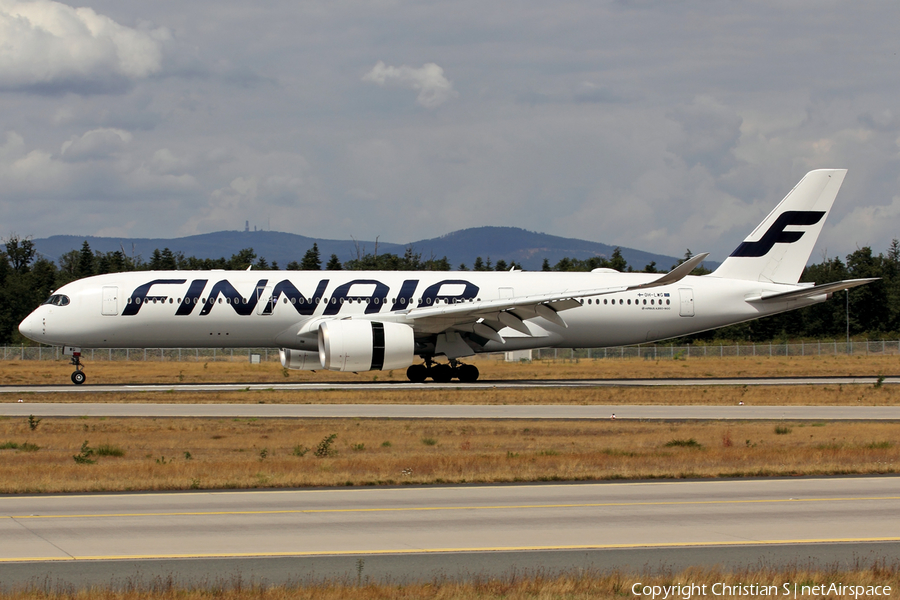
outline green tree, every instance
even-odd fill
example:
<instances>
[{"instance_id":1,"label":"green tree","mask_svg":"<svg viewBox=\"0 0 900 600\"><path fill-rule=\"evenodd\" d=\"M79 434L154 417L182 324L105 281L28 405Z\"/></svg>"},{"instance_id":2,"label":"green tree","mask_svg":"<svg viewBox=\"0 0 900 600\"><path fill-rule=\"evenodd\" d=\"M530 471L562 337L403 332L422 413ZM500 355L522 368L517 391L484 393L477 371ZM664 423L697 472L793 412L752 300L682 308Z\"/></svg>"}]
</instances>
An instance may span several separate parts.
<instances>
[{"instance_id":1,"label":"green tree","mask_svg":"<svg viewBox=\"0 0 900 600\"><path fill-rule=\"evenodd\" d=\"M312 247L305 254L300 264L300 270L321 270L322 266L322 263L317 243L314 243Z\"/></svg>"},{"instance_id":2,"label":"green tree","mask_svg":"<svg viewBox=\"0 0 900 600\"><path fill-rule=\"evenodd\" d=\"M152 270L176 270L178 267L176 255L167 247L160 251L159 249L155 249L152 254L149 264L149 268Z\"/></svg>"},{"instance_id":3,"label":"green tree","mask_svg":"<svg viewBox=\"0 0 900 600\"><path fill-rule=\"evenodd\" d=\"M621 272L625 272L628 271L628 266L627 262L622 255L620 247L616 247L613 252L610 258L609 263L609 268L611 268Z\"/></svg>"},{"instance_id":4,"label":"green tree","mask_svg":"<svg viewBox=\"0 0 900 600\"><path fill-rule=\"evenodd\" d=\"M35 258L36 252L33 241L28 238L22 238L13 233L5 242L6 252L9 266L18 274L23 274L27 272Z\"/></svg>"},{"instance_id":5,"label":"green tree","mask_svg":"<svg viewBox=\"0 0 900 600\"><path fill-rule=\"evenodd\" d=\"M85 240L82 245L78 260L76 271L77 278L81 278L91 276L96 273L95 266L95 258L93 253L87 240Z\"/></svg>"},{"instance_id":6,"label":"green tree","mask_svg":"<svg viewBox=\"0 0 900 600\"><path fill-rule=\"evenodd\" d=\"M326 266L326 270L335 271L342 270L342 265L339 259L336 254L332 254Z\"/></svg>"},{"instance_id":7,"label":"green tree","mask_svg":"<svg viewBox=\"0 0 900 600\"><path fill-rule=\"evenodd\" d=\"M0 341L7 343L14 341L25 341L18 332L18 324L36 307L47 298L56 285L56 266L51 262L42 258L36 259L36 252L32 241L12 235L5 242L5 251L0 253Z\"/></svg>"},{"instance_id":8,"label":"green tree","mask_svg":"<svg viewBox=\"0 0 900 600\"><path fill-rule=\"evenodd\" d=\"M227 269L232 270L246 270L255 263L257 256L253 249L254 248L246 248L233 255L227 262Z\"/></svg>"}]
</instances>

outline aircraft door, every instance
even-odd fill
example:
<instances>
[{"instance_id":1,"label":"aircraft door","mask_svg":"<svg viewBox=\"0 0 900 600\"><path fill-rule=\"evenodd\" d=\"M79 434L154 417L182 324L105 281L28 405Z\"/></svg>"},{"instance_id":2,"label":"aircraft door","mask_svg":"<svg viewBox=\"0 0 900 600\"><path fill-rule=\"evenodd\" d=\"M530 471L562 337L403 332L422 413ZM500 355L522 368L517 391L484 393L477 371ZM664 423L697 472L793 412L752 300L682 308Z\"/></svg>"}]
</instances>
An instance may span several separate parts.
<instances>
[{"instance_id":1,"label":"aircraft door","mask_svg":"<svg viewBox=\"0 0 900 600\"><path fill-rule=\"evenodd\" d=\"M500 299L509 298L514 298L514 288L510 287L499 287L498 290L498 295Z\"/></svg>"},{"instance_id":2,"label":"aircraft door","mask_svg":"<svg viewBox=\"0 0 900 600\"><path fill-rule=\"evenodd\" d=\"M258 286L256 290L257 297L256 312L259 315L270 315L274 313L275 303L277 303L278 299L272 297L274 286L268 285L264 287ZM269 305L271 299L272 304L268 311L266 310Z\"/></svg>"},{"instance_id":3,"label":"aircraft door","mask_svg":"<svg viewBox=\"0 0 900 600\"><path fill-rule=\"evenodd\" d=\"M694 308L694 303L693 292L691 288L679 288L680 306L680 316L685 317L693 317L695 313Z\"/></svg>"},{"instance_id":4,"label":"aircraft door","mask_svg":"<svg viewBox=\"0 0 900 600\"><path fill-rule=\"evenodd\" d=\"M101 313L102 315L113 316L118 315L118 290L117 286L102 286L102 300Z\"/></svg>"}]
</instances>

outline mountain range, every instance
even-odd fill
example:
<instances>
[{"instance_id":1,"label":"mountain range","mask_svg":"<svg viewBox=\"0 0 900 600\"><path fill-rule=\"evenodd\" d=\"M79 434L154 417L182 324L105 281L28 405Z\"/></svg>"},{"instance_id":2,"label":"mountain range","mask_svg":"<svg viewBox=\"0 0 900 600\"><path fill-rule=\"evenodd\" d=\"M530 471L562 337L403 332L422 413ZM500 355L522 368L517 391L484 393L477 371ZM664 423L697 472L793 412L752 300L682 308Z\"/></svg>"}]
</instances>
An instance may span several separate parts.
<instances>
[{"instance_id":1,"label":"mountain range","mask_svg":"<svg viewBox=\"0 0 900 600\"><path fill-rule=\"evenodd\" d=\"M300 261L307 250L317 243L324 264L333 253L343 262L364 254L403 254L408 246L426 259L447 257L454 270L462 263L471 268L477 256L495 263L500 259L521 264L525 270L540 270L545 258L553 265L564 257L586 259L595 256L609 258L616 247L603 243L567 238L510 227L489 227L485 226L455 231L439 237L402 244L379 241L331 240L274 231L223 231L176 238L123 238L59 235L34 240L37 251L47 259L56 260L68 251L80 249L86 240L94 251L109 252L123 249L127 256L141 256L146 262L155 249L168 248L173 251L200 258L227 258L245 248L252 248L258 256L264 257L270 264L275 260L282 269L291 261ZM622 255L633 269L640 270L653 261L661 272L668 270L677 262L677 258L620 246ZM718 264L710 261L704 265L713 269Z\"/></svg>"}]
</instances>

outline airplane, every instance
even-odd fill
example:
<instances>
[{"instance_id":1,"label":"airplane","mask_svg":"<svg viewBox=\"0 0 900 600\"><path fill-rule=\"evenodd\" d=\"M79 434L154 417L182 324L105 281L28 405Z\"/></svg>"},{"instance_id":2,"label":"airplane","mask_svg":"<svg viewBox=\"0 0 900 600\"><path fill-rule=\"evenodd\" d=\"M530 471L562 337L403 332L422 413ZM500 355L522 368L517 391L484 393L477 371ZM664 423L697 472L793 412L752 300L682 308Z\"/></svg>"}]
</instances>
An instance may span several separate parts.
<instances>
[{"instance_id":1,"label":"airplane","mask_svg":"<svg viewBox=\"0 0 900 600\"><path fill-rule=\"evenodd\" d=\"M371 371L405 369L412 382L477 381L478 368L462 360L480 353L539 348L592 348L652 342L697 333L823 302L835 292L866 284L876 279L856 279L824 284L798 283L847 171L841 168L810 171L715 271L702 277L689 275L709 254L695 255L665 274L625 273L602 267L591 272L503 272L269 271L146 271L96 275L64 285L20 323L19 332L35 342L63 347L76 369L71 378L76 385L87 380L80 358L82 348L279 347L283 367L298 370Z\"/></svg>"}]
</instances>

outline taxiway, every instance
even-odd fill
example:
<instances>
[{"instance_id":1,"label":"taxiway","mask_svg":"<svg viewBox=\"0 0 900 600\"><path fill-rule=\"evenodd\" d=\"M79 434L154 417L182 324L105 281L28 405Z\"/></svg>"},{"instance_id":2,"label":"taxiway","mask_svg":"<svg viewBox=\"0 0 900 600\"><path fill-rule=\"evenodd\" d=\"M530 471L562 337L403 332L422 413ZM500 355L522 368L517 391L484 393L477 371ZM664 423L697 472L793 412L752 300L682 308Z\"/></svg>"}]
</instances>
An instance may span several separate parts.
<instances>
[{"instance_id":1,"label":"taxiway","mask_svg":"<svg viewBox=\"0 0 900 600\"><path fill-rule=\"evenodd\" d=\"M379 391L406 390L461 389L467 390L496 389L620 387L701 386L771 386L838 385L875 385L880 379L882 385L900 385L900 377L836 377L711 378L609 379L529 380L489 380L472 383L452 383L370 382L296 382L169 384L102 384L68 385L0 385L0 394L18 394L31 392L72 394L114 392L121 393L144 392L175 392L277 391L350 391L375 390Z\"/></svg>"},{"instance_id":2,"label":"taxiway","mask_svg":"<svg viewBox=\"0 0 900 600\"><path fill-rule=\"evenodd\" d=\"M200 560L207 576L218 567L262 569L261 560L272 561L265 572L271 581L303 580L297 565L326 565L352 576L354 567L381 565L395 581L437 576L422 565L442 565L441 573L492 572L517 566L603 564L628 557L659 557L676 550L696 563L702 557L720 564L746 561L749 556L793 556L795 562L822 556L841 561L862 553L891 557L900 546L900 476L762 480L408 487L398 488L18 496L0 497L0 579L7 585L40 569L47 576L76 575L71 563L78 563L78 577L108 584L111 565L118 565L117 577L127 576L129 566L163 562L176 576L189 576Z\"/></svg>"}]
</instances>

